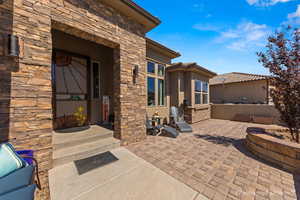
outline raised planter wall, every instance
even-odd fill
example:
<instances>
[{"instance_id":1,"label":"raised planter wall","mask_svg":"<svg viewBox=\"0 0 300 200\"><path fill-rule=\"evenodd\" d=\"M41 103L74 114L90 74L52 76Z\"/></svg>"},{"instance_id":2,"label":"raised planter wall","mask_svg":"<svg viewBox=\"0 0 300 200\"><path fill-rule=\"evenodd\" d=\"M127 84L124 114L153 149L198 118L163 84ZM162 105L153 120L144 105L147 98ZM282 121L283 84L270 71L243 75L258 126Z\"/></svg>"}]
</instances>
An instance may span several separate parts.
<instances>
[{"instance_id":1,"label":"raised planter wall","mask_svg":"<svg viewBox=\"0 0 300 200\"><path fill-rule=\"evenodd\" d=\"M249 133L246 138L246 146L248 150L257 156L263 159L273 163L278 166L282 168L291 172L300 172L300 145L298 144L290 143L273 137L265 134L255 133Z\"/></svg>"}]
</instances>

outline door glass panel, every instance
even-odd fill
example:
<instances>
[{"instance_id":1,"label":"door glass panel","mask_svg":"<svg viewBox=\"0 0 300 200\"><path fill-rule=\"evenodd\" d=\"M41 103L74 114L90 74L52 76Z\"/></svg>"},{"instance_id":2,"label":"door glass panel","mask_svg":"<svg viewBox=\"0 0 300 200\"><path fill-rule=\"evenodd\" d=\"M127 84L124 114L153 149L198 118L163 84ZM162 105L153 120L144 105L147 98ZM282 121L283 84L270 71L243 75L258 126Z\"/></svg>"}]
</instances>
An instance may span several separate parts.
<instances>
[{"instance_id":1,"label":"door glass panel","mask_svg":"<svg viewBox=\"0 0 300 200\"><path fill-rule=\"evenodd\" d=\"M71 54L60 52L55 52L54 62L52 76L55 92L55 110L54 129L62 129L74 127L83 126L87 124L87 63L87 59L81 57L73 56Z\"/></svg>"},{"instance_id":2,"label":"door glass panel","mask_svg":"<svg viewBox=\"0 0 300 200\"><path fill-rule=\"evenodd\" d=\"M93 65L93 97L96 99L100 98L100 79L99 75L100 71L99 64L94 62Z\"/></svg>"}]
</instances>

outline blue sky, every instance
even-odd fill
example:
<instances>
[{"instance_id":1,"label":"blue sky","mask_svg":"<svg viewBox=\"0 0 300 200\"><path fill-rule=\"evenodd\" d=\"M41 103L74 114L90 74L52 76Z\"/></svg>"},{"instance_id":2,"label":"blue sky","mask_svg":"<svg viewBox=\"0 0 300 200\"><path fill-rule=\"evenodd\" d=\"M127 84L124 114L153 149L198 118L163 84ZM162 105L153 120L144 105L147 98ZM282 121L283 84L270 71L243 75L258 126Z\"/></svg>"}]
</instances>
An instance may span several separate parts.
<instances>
[{"instance_id":1,"label":"blue sky","mask_svg":"<svg viewBox=\"0 0 300 200\"><path fill-rule=\"evenodd\" d=\"M281 26L285 24L289 24L299 28L300 22L300 0L184 0L135 0L135 2L163 21L160 26L148 33L149 37L163 44L176 51L180 52L183 56L173 61L190 62L196 62L202 66L218 73L237 72L267 74L267 70L257 62L256 52L263 50L268 36Z\"/></svg>"}]
</instances>

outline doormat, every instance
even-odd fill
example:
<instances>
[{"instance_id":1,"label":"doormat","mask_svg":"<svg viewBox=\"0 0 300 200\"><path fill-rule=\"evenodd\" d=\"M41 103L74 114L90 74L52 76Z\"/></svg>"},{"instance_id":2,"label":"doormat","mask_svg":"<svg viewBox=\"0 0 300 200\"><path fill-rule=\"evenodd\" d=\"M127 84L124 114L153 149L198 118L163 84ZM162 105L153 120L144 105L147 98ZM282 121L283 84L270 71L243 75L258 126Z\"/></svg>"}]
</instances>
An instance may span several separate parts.
<instances>
[{"instance_id":1,"label":"doormat","mask_svg":"<svg viewBox=\"0 0 300 200\"><path fill-rule=\"evenodd\" d=\"M79 175L81 175L97 168L99 168L119 160L119 159L110 152L108 152L110 151L106 152L93 156L79 160L74 161L76 167Z\"/></svg>"}]
</instances>

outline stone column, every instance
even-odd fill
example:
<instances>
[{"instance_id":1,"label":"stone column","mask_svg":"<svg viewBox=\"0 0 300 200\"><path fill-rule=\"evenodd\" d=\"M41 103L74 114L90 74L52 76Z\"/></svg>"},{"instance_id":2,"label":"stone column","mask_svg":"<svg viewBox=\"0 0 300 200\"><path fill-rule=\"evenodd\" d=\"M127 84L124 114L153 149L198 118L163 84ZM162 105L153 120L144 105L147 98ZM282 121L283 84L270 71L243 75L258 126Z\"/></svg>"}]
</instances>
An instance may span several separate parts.
<instances>
[{"instance_id":1,"label":"stone column","mask_svg":"<svg viewBox=\"0 0 300 200\"><path fill-rule=\"evenodd\" d=\"M8 56L8 51L7 44L8 34L12 34L13 12L12 14L13 6L13 0L8 0L0 4L0 142L5 142L9 140L10 108L11 84L11 73L15 68L16 64L14 61L14 59Z\"/></svg>"},{"instance_id":2,"label":"stone column","mask_svg":"<svg viewBox=\"0 0 300 200\"><path fill-rule=\"evenodd\" d=\"M35 158L38 160L42 190L38 191L35 199L40 200L46 200L50 199L48 179L48 171L52 166L52 101L51 70L52 42L51 39L51 27L50 10L45 1L40 1L32 3L29 1L14 1L13 26L13 34L19 37L20 45L20 51L18 69L11 72L10 117L10 123L9 140L15 145L17 149L33 149L35 152Z\"/></svg>"}]
</instances>

